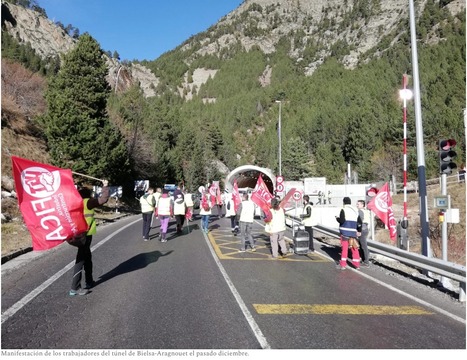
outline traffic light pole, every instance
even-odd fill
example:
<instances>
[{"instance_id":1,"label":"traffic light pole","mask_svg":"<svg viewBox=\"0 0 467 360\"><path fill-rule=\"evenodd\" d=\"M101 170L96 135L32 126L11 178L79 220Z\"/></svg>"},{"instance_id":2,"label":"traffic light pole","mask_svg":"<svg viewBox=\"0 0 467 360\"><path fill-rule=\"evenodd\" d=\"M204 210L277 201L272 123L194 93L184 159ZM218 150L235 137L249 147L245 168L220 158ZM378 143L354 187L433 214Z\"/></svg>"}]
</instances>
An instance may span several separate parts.
<instances>
[{"instance_id":1,"label":"traffic light pole","mask_svg":"<svg viewBox=\"0 0 467 360\"><path fill-rule=\"evenodd\" d=\"M427 206L426 174L424 153L423 130L421 113L420 92L417 49L415 25L415 17L414 2L413 0L409 0L409 12L410 24L411 42L412 62L413 72L414 94L415 115L416 125L417 160L418 172L419 194L420 218L422 249L422 255L426 256L430 256L429 230Z\"/></svg>"}]
</instances>

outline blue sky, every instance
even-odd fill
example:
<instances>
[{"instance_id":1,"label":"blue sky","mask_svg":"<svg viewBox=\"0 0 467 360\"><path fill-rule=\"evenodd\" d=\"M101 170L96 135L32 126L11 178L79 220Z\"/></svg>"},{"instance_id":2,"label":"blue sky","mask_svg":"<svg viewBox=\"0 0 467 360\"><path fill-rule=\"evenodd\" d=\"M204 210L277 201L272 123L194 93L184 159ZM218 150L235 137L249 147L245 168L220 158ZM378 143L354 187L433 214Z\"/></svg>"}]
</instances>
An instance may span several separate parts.
<instances>
[{"instance_id":1,"label":"blue sky","mask_svg":"<svg viewBox=\"0 0 467 360\"><path fill-rule=\"evenodd\" d=\"M121 60L154 60L164 53L173 49L192 36L207 29L241 4L244 0L37 0L38 5L45 10L49 19L55 21L60 21L65 27L69 24L79 29L80 34L87 32L98 41L104 51L118 52Z\"/></svg>"}]
</instances>

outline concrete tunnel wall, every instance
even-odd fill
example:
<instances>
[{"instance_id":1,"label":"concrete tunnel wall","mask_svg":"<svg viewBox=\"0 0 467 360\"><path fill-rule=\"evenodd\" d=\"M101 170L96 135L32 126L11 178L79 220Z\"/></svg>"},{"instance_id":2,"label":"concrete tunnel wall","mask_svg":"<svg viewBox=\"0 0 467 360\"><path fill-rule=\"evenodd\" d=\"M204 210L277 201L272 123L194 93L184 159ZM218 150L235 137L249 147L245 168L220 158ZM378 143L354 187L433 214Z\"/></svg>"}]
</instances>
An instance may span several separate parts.
<instances>
[{"instance_id":1,"label":"concrete tunnel wall","mask_svg":"<svg viewBox=\"0 0 467 360\"><path fill-rule=\"evenodd\" d=\"M232 193L233 185L236 178L239 189L240 188L249 188L254 189L256 185L259 176L263 174L263 179L269 190L273 195L275 187L276 179L271 170L266 168L262 168L254 165L244 165L239 167L238 167L229 173L225 179L225 189Z\"/></svg>"}]
</instances>

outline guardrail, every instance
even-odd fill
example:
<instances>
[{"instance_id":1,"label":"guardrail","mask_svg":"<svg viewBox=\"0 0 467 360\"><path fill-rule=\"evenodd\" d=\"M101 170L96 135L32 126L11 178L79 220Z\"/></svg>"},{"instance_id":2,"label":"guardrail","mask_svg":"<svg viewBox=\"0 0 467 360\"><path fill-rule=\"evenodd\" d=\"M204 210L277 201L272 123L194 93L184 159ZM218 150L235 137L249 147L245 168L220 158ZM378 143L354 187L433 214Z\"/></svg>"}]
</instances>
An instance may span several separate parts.
<instances>
[{"instance_id":1,"label":"guardrail","mask_svg":"<svg viewBox=\"0 0 467 360\"><path fill-rule=\"evenodd\" d=\"M466 267L439 259L428 257L395 247L370 240L367 240L368 246L370 251L377 253L404 263L439 275L460 282L459 298L459 301L464 302L466 301ZM318 225L313 227L314 230L331 237L339 239L340 237L338 230ZM292 220L292 224L295 225L301 221L295 217L287 215L287 217Z\"/></svg>"}]
</instances>

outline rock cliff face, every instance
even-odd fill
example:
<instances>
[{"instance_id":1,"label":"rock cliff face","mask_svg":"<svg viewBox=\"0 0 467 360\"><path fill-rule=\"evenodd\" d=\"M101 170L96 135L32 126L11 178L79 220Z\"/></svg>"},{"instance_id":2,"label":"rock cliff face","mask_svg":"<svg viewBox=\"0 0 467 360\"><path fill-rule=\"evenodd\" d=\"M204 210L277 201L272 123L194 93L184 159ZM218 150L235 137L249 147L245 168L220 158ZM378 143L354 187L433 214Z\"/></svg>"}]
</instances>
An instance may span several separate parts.
<instances>
[{"instance_id":1,"label":"rock cliff face","mask_svg":"<svg viewBox=\"0 0 467 360\"><path fill-rule=\"evenodd\" d=\"M35 11L19 6L2 1L2 28L22 43L29 43L39 56L44 59L50 58L64 54L71 50L76 45L76 40L69 36L65 31L41 14ZM114 90L120 91L126 89L135 83L139 84L146 96L155 96L154 88L158 83L158 79L152 74L150 70L139 64L134 64L124 65L116 60L104 55L109 69L109 74L107 80Z\"/></svg>"}]
</instances>

